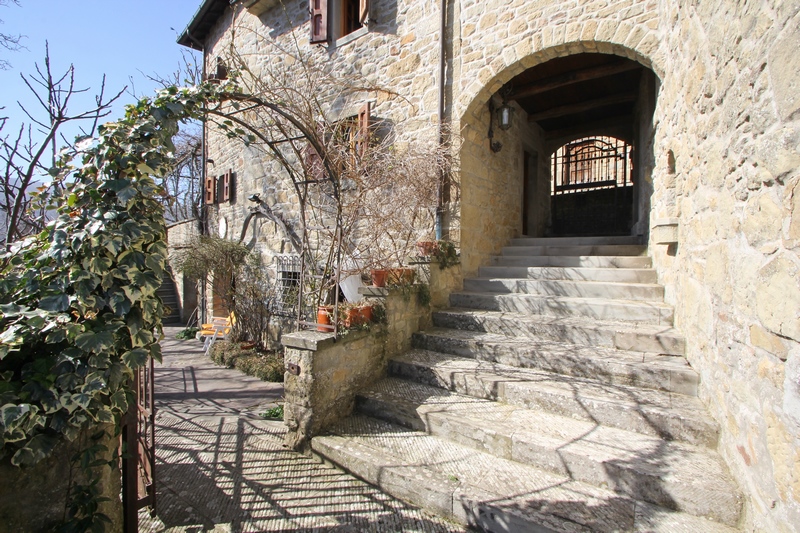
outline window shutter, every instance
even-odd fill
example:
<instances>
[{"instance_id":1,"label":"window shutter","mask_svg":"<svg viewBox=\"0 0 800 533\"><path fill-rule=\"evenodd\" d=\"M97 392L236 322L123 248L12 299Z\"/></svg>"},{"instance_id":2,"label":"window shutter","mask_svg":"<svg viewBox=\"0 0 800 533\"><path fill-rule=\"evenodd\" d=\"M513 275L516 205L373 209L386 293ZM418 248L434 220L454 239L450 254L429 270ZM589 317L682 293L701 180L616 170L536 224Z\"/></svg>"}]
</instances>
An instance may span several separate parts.
<instances>
[{"instance_id":1,"label":"window shutter","mask_svg":"<svg viewBox=\"0 0 800 533\"><path fill-rule=\"evenodd\" d=\"M304 149L304 159L308 179L314 181L320 181L324 179L325 175L323 160L315 148L309 142Z\"/></svg>"},{"instance_id":2,"label":"window shutter","mask_svg":"<svg viewBox=\"0 0 800 533\"><path fill-rule=\"evenodd\" d=\"M328 0L309 0L310 4L311 26L311 36L310 41L312 44L319 43L327 43L328 39Z\"/></svg>"},{"instance_id":3,"label":"window shutter","mask_svg":"<svg viewBox=\"0 0 800 533\"><path fill-rule=\"evenodd\" d=\"M205 205L213 205L216 201L216 181L214 176L207 176L205 182Z\"/></svg>"},{"instance_id":4,"label":"window shutter","mask_svg":"<svg viewBox=\"0 0 800 533\"><path fill-rule=\"evenodd\" d=\"M368 101L360 110L358 114L358 129L356 147L357 154L362 157L366 154L370 135L370 117L371 107Z\"/></svg>"},{"instance_id":5,"label":"window shutter","mask_svg":"<svg viewBox=\"0 0 800 533\"><path fill-rule=\"evenodd\" d=\"M369 0L359 0L360 5L359 6L359 21L362 25L366 25L369 15Z\"/></svg>"},{"instance_id":6,"label":"window shutter","mask_svg":"<svg viewBox=\"0 0 800 533\"><path fill-rule=\"evenodd\" d=\"M231 200L233 183L233 175L231 169L221 177L222 181L221 202L228 202Z\"/></svg>"}]
</instances>

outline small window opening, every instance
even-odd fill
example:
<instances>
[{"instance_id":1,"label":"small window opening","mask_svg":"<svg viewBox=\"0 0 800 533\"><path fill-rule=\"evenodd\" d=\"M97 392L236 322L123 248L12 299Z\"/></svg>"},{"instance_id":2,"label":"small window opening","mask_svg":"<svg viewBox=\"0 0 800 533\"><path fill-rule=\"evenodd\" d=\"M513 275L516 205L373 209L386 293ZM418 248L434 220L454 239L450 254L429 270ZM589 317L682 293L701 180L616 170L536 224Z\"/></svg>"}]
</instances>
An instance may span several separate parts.
<instances>
[{"instance_id":1,"label":"small window opening","mask_svg":"<svg viewBox=\"0 0 800 533\"><path fill-rule=\"evenodd\" d=\"M273 313L279 316L294 317L297 313L298 300L300 281L300 257L296 255L278 255L276 258L276 269L277 273L276 282L276 290Z\"/></svg>"},{"instance_id":2,"label":"small window opening","mask_svg":"<svg viewBox=\"0 0 800 533\"><path fill-rule=\"evenodd\" d=\"M342 0L342 29L341 36L344 36L354 32L364 26L361 22L360 10L361 0Z\"/></svg>"}]
</instances>

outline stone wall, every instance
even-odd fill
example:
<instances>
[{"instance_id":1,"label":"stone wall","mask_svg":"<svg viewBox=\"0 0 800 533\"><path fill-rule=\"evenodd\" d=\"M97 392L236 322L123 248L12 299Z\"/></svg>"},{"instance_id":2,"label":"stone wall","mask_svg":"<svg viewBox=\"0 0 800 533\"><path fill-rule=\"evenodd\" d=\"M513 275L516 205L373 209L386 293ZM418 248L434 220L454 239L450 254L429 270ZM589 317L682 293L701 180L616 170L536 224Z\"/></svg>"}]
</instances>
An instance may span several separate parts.
<instances>
[{"instance_id":1,"label":"stone wall","mask_svg":"<svg viewBox=\"0 0 800 533\"><path fill-rule=\"evenodd\" d=\"M196 218L171 224L167 228L167 241L170 253L169 263L171 268L179 300L181 322L186 323L198 305L198 289L197 284L194 280L188 279L178 269L174 256L193 244L200 234L199 222Z\"/></svg>"},{"instance_id":2,"label":"stone wall","mask_svg":"<svg viewBox=\"0 0 800 533\"><path fill-rule=\"evenodd\" d=\"M370 331L351 331L340 337L333 334L314 331L300 331L283 336L284 356L287 369L284 380L285 388L284 418L288 428L286 444L293 449L305 449L310 439L352 412L356 393L385 375L389 358L409 349L412 334L430 321L429 308L420 304L417 294L419 286L388 289L367 287L361 289L368 300L384 307L386 311L386 325L374 324ZM297 368L297 375L290 369Z\"/></svg>"},{"instance_id":3,"label":"stone wall","mask_svg":"<svg viewBox=\"0 0 800 533\"><path fill-rule=\"evenodd\" d=\"M0 466L0 533L36 533L53 531L64 519L68 496L72 482L87 483L81 477L79 468L71 462L73 456L89 443L94 444L90 439L90 431L83 431L73 442L61 441L54 449L51 455L33 467L23 469L10 465L10 457L2 458ZM93 470L99 474L97 481L100 495L109 500L100 504L100 511L111 519L105 530L109 533L120 533L123 529L123 511L121 499L121 471L103 464ZM91 434L103 429L107 431L107 437L97 442L108 447L107 452L99 454L98 459L110 461L119 440L109 436L115 431L111 426L91 427Z\"/></svg>"},{"instance_id":4,"label":"stone wall","mask_svg":"<svg viewBox=\"0 0 800 533\"><path fill-rule=\"evenodd\" d=\"M659 48L666 68L658 101L652 219L677 217L679 224L677 247L651 246L661 280L667 288L667 299L676 306L676 324L686 335L688 361L702 374L702 396L722 426L720 449L751 500L753 528L763 531L796 531L800 526L800 233L800 187L800 104L798 78L800 39L800 2L763 2L756 4L714 1L692 2L684 9L673 3L662 4L659 23L666 30Z\"/></svg>"}]
</instances>

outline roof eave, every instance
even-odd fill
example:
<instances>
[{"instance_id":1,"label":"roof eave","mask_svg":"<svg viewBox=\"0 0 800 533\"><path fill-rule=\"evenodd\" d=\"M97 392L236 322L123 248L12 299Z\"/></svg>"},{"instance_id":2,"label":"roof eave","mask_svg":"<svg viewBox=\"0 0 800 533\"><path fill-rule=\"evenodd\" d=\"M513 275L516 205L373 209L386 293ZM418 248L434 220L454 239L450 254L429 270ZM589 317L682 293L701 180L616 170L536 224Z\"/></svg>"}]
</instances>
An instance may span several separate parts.
<instances>
[{"instance_id":1,"label":"roof eave","mask_svg":"<svg viewBox=\"0 0 800 533\"><path fill-rule=\"evenodd\" d=\"M201 51L204 49L204 42L207 37L212 26L232 1L230 0L204 0L186 27L177 40L177 44Z\"/></svg>"}]
</instances>

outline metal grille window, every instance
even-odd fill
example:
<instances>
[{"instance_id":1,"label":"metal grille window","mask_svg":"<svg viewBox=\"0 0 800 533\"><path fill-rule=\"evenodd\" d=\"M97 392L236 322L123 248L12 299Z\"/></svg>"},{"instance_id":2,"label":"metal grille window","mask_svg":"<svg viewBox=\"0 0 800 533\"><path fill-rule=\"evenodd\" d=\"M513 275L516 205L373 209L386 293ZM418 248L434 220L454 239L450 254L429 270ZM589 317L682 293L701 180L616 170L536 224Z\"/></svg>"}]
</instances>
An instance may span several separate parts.
<instances>
[{"instance_id":1,"label":"metal grille window","mask_svg":"<svg viewBox=\"0 0 800 533\"><path fill-rule=\"evenodd\" d=\"M552 159L552 194L557 195L584 192L592 190L631 186L631 148L625 141L611 137L589 137L573 141L559 148Z\"/></svg>"},{"instance_id":2,"label":"metal grille window","mask_svg":"<svg viewBox=\"0 0 800 533\"><path fill-rule=\"evenodd\" d=\"M273 314L290 317L297 315L297 309L301 270L300 257L296 255L279 255L275 257L277 274L276 281L276 291Z\"/></svg>"}]
</instances>

